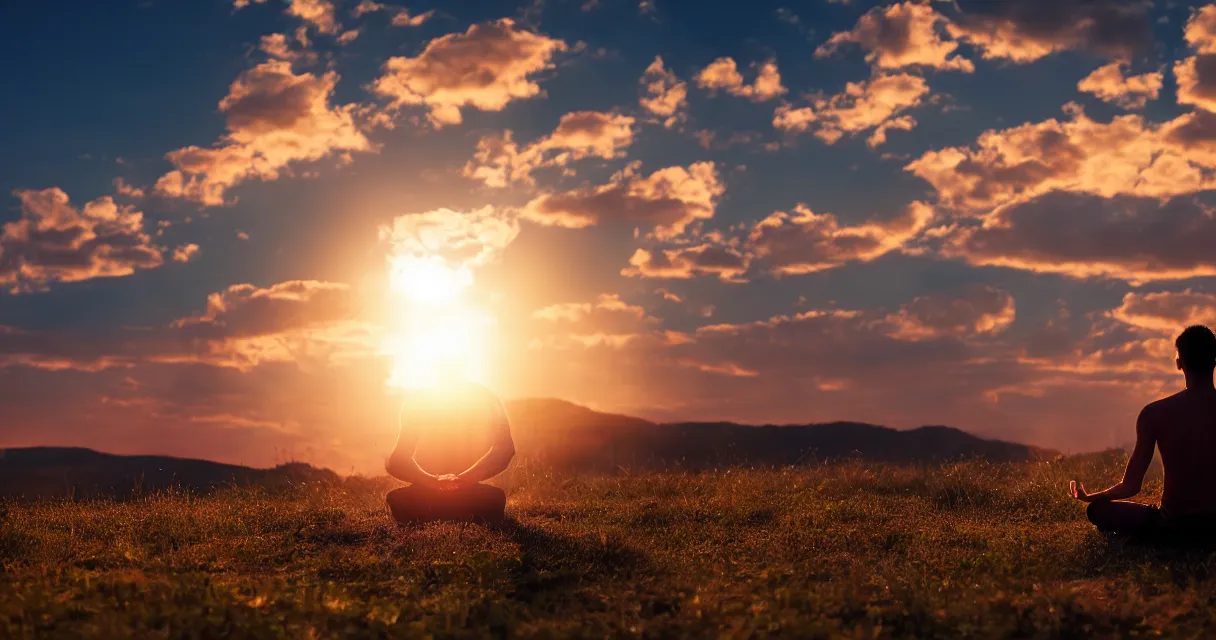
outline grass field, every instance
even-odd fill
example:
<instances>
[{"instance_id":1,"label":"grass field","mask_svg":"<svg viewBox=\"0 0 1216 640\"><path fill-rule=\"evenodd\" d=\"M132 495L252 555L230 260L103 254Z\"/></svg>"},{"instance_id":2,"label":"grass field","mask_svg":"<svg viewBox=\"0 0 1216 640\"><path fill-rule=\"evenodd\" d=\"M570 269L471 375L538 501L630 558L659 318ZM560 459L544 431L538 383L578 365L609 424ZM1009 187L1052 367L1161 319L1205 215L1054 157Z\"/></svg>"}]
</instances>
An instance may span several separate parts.
<instances>
[{"instance_id":1,"label":"grass field","mask_svg":"<svg viewBox=\"0 0 1216 640\"><path fill-rule=\"evenodd\" d=\"M1216 553L1124 547L1089 530L1080 505L1066 498L1066 481L1075 474L1097 486L1118 476L1123 461L1113 454L1045 463L1001 465L971 463L924 469L848 464L801 469L556 479L542 472L515 469L508 479L510 524L496 530L448 523L401 529L390 522L381 503L387 481L353 478L334 486L303 487L278 493L241 489L206 497L156 495L130 502L11 504L0 507L0 637L188 637L489 636L720 636L865 637L1209 636L1216 627Z\"/></svg>"}]
</instances>

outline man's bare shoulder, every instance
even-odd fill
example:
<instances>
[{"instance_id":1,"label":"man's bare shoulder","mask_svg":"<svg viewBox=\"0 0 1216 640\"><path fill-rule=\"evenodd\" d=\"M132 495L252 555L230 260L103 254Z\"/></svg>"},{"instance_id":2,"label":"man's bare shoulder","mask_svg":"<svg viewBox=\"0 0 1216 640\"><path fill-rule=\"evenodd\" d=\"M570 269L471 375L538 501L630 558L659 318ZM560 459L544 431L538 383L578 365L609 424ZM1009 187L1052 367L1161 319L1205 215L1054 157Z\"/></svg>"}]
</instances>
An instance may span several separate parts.
<instances>
[{"instance_id":1,"label":"man's bare shoulder","mask_svg":"<svg viewBox=\"0 0 1216 640\"><path fill-rule=\"evenodd\" d=\"M1141 413L1141 417L1152 419L1169 415L1177 411L1182 400L1185 392L1183 391L1171 395L1152 402L1146 405Z\"/></svg>"}]
</instances>

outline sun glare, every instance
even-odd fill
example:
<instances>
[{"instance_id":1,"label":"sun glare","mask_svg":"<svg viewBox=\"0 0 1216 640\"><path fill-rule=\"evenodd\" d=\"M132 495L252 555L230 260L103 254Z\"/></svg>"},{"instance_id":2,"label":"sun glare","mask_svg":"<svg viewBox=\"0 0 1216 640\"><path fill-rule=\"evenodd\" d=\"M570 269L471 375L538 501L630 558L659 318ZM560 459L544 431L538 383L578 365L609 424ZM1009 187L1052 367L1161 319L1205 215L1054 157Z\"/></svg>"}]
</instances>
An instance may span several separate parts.
<instances>
[{"instance_id":1,"label":"sun glare","mask_svg":"<svg viewBox=\"0 0 1216 640\"><path fill-rule=\"evenodd\" d=\"M489 315L473 307L464 299L466 291L472 283L472 275L468 267L453 268L439 258L422 258L414 256L398 256L390 259L390 288L394 303L392 329L383 347L393 362L388 383L390 387L402 389L417 389L434 387L446 373L471 381L484 382L486 374L485 357L488 332L493 320Z\"/></svg>"}]
</instances>

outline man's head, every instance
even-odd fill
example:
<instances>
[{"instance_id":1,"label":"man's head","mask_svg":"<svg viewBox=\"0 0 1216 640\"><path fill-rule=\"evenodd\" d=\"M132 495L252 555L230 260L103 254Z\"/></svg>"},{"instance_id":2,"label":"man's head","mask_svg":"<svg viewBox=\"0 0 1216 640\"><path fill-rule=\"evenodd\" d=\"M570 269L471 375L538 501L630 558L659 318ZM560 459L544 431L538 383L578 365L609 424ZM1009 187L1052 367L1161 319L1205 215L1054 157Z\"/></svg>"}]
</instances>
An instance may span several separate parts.
<instances>
[{"instance_id":1,"label":"man's head","mask_svg":"<svg viewBox=\"0 0 1216 640\"><path fill-rule=\"evenodd\" d=\"M1177 353L1177 365L1179 369L1189 373L1194 373L1211 375L1216 367L1216 336L1207 326L1195 325L1187 328L1179 335L1175 342Z\"/></svg>"}]
</instances>

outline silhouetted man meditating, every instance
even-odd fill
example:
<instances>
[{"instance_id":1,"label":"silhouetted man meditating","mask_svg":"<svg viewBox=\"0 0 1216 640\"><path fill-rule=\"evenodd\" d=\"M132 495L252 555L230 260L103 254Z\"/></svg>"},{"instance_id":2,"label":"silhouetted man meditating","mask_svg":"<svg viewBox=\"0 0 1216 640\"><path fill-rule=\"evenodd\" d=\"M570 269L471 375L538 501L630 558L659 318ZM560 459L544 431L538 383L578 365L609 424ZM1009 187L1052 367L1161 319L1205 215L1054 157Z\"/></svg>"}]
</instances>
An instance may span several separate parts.
<instances>
[{"instance_id":1,"label":"silhouetted man meditating","mask_svg":"<svg viewBox=\"0 0 1216 640\"><path fill-rule=\"evenodd\" d=\"M1216 337L1206 326L1191 326L1176 339L1177 366L1185 374L1186 390L1147 405L1140 413L1136 427L1137 439L1122 481L1116 485L1098 493L1090 494L1075 480L1070 483L1070 491L1075 498L1090 503L1086 511L1090 521L1101 531L1138 535L1216 533L1216 390L1213 385L1213 371L1216 366ZM1160 508L1123 500L1138 494L1154 453L1154 446L1159 447L1164 474L1164 486Z\"/></svg>"},{"instance_id":2,"label":"silhouetted man meditating","mask_svg":"<svg viewBox=\"0 0 1216 640\"><path fill-rule=\"evenodd\" d=\"M386 466L389 474L412 485L390 491L386 501L397 522L416 522L434 520L474 521L491 523L503 520L506 497L501 489L481 483L506 469L515 452L506 412L498 398L484 387L465 382L443 384L440 388L412 393L405 401L400 416L401 431L397 445Z\"/></svg>"}]
</instances>

